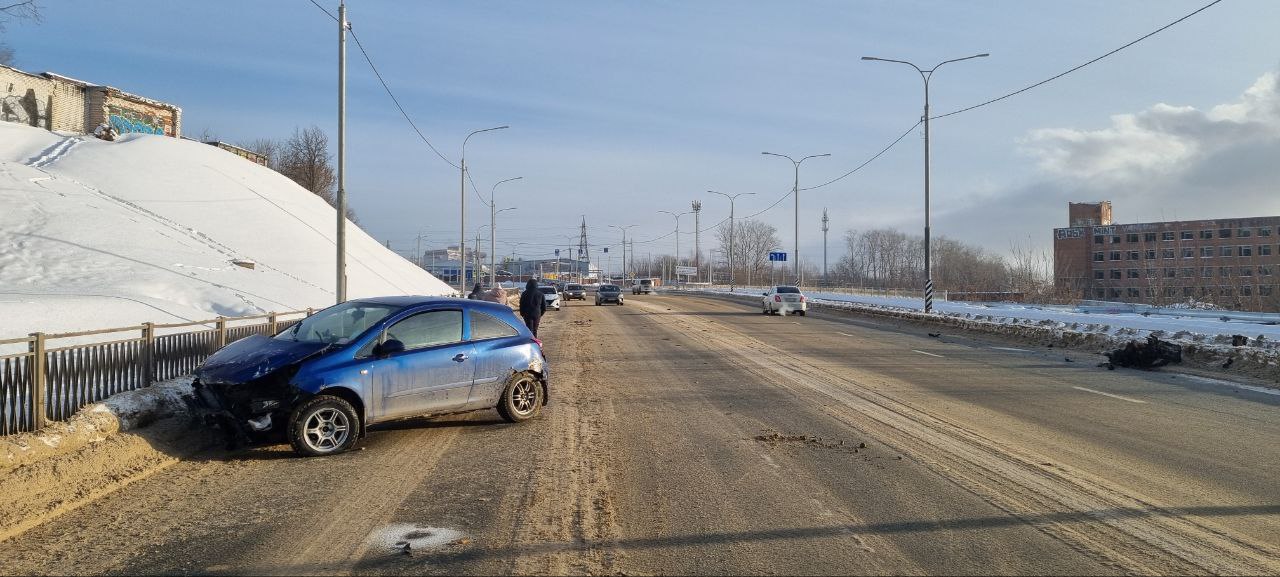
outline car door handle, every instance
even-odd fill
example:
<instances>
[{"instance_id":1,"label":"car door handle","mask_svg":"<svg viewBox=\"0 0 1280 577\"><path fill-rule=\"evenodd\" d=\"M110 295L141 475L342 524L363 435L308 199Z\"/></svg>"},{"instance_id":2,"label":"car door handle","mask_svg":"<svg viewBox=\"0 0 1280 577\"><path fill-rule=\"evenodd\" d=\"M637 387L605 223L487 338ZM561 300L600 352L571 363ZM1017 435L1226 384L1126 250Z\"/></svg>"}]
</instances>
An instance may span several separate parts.
<instances>
[{"instance_id":1,"label":"car door handle","mask_svg":"<svg viewBox=\"0 0 1280 577\"><path fill-rule=\"evenodd\" d=\"M463 362L468 358L466 354L460 353L451 358L453 359L452 360L456 362Z\"/></svg>"}]
</instances>

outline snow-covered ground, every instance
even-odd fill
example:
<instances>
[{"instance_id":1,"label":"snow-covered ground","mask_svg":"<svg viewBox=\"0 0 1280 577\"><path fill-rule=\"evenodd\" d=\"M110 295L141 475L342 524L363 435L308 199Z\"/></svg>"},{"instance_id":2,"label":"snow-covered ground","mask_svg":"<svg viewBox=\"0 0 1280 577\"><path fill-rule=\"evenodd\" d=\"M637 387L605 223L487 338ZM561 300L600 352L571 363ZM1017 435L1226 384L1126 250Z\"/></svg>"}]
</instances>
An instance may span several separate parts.
<instances>
[{"instance_id":1,"label":"snow-covered ground","mask_svg":"<svg viewBox=\"0 0 1280 577\"><path fill-rule=\"evenodd\" d=\"M328 204L282 175L208 144L150 135L127 135L112 143L81 135L65 135L0 121L0 339L26 336L29 332L67 332L152 322L165 323L329 306L334 303L335 211ZM398 294L451 295L455 290L386 248L356 226L347 226L348 298ZM253 263L253 270L235 262Z\"/></svg>"},{"instance_id":2,"label":"snow-covered ground","mask_svg":"<svg viewBox=\"0 0 1280 577\"><path fill-rule=\"evenodd\" d=\"M1059 306L1041 306L1012 303L953 302L934 300L934 309L937 314L1005 324L1032 324L1087 333L1103 333L1118 337L1143 338L1154 332L1163 338L1175 338L1199 342L1230 343L1232 335L1243 335L1253 341L1261 335L1264 342L1280 343L1280 325L1239 319L1240 315L1225 311L1187 310L1182 315L1172 314L1167 308L1160 314L1086 312L1075 307ZM922 311L923 299L917 298L823 292L805 292L807 297L818 303L848 303L869 307L903 311ZM759 296L764 289L738 287L732 292L746 296ZM716 292L729 292L727 288L704 289ZM1231 320L1223 321L1224 316Z\"/></svg>"}]
</instances>

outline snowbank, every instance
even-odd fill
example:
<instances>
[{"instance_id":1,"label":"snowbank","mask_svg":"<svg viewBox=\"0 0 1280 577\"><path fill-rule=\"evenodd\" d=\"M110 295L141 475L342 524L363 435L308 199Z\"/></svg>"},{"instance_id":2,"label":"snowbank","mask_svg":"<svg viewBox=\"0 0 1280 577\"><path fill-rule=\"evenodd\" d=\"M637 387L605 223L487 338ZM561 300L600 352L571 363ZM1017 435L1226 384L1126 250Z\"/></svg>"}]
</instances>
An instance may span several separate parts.
<instances>
[{"instance_id":1,"label":"snowbank","mask_svg":"<svg viewBox=\"0 0 1280 577\"><path fill-rule=\"evenodd\" d=\"M62 332L139 324L146 321L163 323L329 306L334 303L335 211L328 204L280 174L215 147L196 142L149 135L127 135L112 143L78 135L63 135L11 123L0 123L0 320L0 338L19 337L35 331ZM408 294L435 295L454 294L455 290L385 247L350 223L347 228L348 297Z\"/></svg>"}]
</instances>

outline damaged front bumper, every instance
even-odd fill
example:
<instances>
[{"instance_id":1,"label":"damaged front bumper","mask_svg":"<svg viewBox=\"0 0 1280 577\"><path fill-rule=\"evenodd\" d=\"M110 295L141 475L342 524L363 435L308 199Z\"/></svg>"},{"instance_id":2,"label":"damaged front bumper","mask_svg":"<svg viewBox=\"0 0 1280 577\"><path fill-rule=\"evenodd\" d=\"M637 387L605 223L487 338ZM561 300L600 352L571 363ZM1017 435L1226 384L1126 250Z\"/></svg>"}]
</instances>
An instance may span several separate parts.
<instances>
[{"instance_id":1,"label":"damaged front bumper","mask_svg":"<svg viewBox=\"0 0 1280 577\"><path fill-rule=\"evenodd\" d=\"M227 438L228 446L233 448L249 445L267 438L283 435L288 416L301 394L288 386L262 387L249 383L203 383L197 378L193 383L195 418L207 426L220 429Z\"/></svg>"}]
</instances>

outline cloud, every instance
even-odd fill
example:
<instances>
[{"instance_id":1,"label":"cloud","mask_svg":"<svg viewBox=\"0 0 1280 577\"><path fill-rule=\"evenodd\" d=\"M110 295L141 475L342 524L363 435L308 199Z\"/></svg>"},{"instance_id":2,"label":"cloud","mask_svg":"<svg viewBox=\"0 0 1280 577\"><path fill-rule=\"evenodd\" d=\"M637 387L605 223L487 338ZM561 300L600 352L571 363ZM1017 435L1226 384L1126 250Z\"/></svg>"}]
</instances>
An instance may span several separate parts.
<instances>
[{"instance_id":1,"label":"cloud","mask_svg":"<svg viewBox=\"0 0 1280 577\"><path fill-rule=\"evenodd\" d=\"M1067 128L1050 128L1034 130L1020 142L1022 151L1037 159L1039 168L1049 175L1109 186L1173 179L1205 168L1199 165L1233 150L1272 142L1280 138L1280 74L1269 72L1261 77L1234 103L1218 105L1205 112L1189 106L1173 106L1161 103L1136 114L1122 114L1111 117L1111 126L1100 130L1082 130Z\"/></svg>"}]
</instances>

